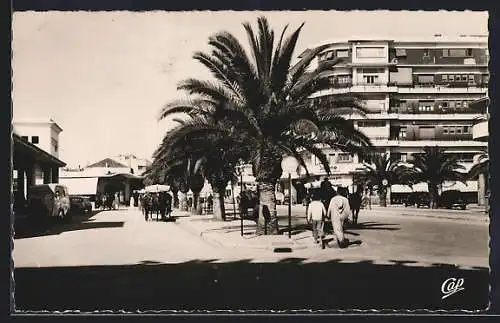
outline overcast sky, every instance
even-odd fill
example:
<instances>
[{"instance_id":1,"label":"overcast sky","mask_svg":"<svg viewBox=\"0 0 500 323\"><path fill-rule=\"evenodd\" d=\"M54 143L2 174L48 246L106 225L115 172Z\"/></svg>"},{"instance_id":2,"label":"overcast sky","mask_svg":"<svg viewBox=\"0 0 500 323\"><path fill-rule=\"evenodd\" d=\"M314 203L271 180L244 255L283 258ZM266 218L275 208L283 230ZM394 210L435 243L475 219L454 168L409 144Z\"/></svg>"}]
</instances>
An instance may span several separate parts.
<instances>
[{"instance_id":1,"label":"overcast sky","mask_svg":"<svg viewBox=\"0 0 500 323\"><path fill-rule=\"evenodd\" d=\"M296 12L197 12L73 12L27 12L13 13L13 119L52 117L63 129L60 139L60 158L71 166L84 165L104 157L125 153L133 153L140 157L149 158L171 123L157 121L157 114L164 103L184 95L175 89L178 82L189 77L206 78L210 77L202 65L192 59L193 51L208 49L207 42L210 35L222 30L231 32L246 45L247 39L241 23L248 21L254 24L258 16L265 15L278 35L287 23L291 31L305 21L295 52L296 56L308 46L326 39L342 37L384 36L398 38L409 36L431 36L437 33L445 35L474 34L487 34L487 12L395 12L382 11L362 12L311 11Z\"/></svg>"}]
</instances>

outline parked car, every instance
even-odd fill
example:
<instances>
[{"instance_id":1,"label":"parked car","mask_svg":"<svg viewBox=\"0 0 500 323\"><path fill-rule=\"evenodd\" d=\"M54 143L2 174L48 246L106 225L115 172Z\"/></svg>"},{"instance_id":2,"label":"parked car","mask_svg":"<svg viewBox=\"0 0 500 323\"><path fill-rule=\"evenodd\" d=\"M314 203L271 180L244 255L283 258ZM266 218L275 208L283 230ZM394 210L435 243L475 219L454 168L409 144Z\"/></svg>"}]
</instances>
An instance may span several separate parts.
<instances>
[{"instance_id":1,"label":"parked car","mask_svg":"<svg viewBox=\"0 0 500 323\"><path fill-rule=\"evenodd\" d=\"M59 184L44 184L40 185L35 185L29 188L27 206L28 204L28 214L33 219L43 221L52 218L59 220L66 220L71 217L70 210L70 201L67 187Z\"/></svg>"},{"instance_id":2,"label":"parked car","mask_svg":"<svg viewBox=\"0 0 500 323\"><path fill-rule=\"evenodd\" d=\"M70 195L70 209L73 215L74 214L80 214L82 215L86 213L91 213L92 211L92 205L89 198L81 196L72 195L71 197Z\"/></svg>"},{"instance_id":3,"label":"parked car","mask_svg":"<svg viewBox=\"0 0 500 323\"><path fill-rule=\"evenodd\" d=\"M446 191L442 192L439 198L438 202L438 206L441 207L450 209L454 208L458 208L464 210L466 209L466 204L467 204L461 192L457 190L449 190L451 191Z\"/></svg>"},{"instance_id":4,"label":"parked car","mask_svg":"<svg viewBox=\"0 0 500 323\"><path fill-rule=\"evenodd\" d=\"M285 198L284 194L281 192L277 192L275 193L276 197L276 204L284 204Z\"/></svg>"},{"instance_id":5,"label":"parked car","mask_svg":"<svg viewBox=\"0 0 500 323\"><path fill-rule=\"evenodd\" d=\"M417 205L415 206L418 208L422 206L430 207L431 205L431 201L430 194L427 192L411 192L408 197L404 203L405 207Z\"/></svg>"}]
</instances>

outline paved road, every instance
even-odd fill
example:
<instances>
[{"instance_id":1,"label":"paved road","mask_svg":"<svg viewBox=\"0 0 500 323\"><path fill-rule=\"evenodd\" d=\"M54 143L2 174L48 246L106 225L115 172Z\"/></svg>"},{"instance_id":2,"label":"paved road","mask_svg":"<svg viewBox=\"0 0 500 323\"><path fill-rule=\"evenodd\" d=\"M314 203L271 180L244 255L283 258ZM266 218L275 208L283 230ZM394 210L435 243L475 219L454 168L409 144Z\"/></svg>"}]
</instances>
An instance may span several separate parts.
<instances>
[{"instance_id":1,"label":"paved road","mask_svg":"<svg viewBox=\"0 0 500 323\"><path fill-rule=\"evenodd\" d=\"M290 254L264 254L260 251L228 250L209 244L171 222L145 222L139 212L123 210L98 213L89 219L77 218L70 224L56 225L40 235L21 232L15 242L14 253L17 309L50 310L74 309L87 310L123 308L132 311L139 309L302 309L306 308L325 309L365 309L369 308L448 309L455 308L480 309L485 307L488 292L486 261L487 224L411 218L405 219L396 216L364 215L361 219L366 226L351 235L359 234L366 247L358 249L357 260L344 261L343 250L306 250ZM427 255L443 259L450 258L477 263L479 268L465 270L437 264L422 267L411 265ZM442 301L440 289L442 282L450 277L465 277L467 291ZM359 259L359 255L370 256L371 251L392 260L396 254L406 254L407 263L393 261L390 265Z\"/></svg>"}]
</instances>

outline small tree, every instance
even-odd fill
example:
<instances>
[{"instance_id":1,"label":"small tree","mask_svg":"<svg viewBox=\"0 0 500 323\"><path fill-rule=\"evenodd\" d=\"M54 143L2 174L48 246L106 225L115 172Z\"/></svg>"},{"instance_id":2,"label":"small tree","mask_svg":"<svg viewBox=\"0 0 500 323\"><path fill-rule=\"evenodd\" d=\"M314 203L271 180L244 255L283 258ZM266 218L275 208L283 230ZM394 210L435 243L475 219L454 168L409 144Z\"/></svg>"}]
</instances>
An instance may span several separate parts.
<instances>
[{"instance_id":1,"label":"small tree","mask_svg":"<svg viewBox=\"0 0 500 323\"><path fill-rule=\"evenodd\" d=\"M464 174L465 167L457 163L458 157L449 153L446 153L444 149L438 146L425 146L422 153L413 154L412 166L406 170L411 174L411 183L418 183L422 182L427 183L429 192L431 197L431 208L437 208L438 206L437 202L443 181L458 181L465 182L465 172Z\"/></svg>"},{"instance_id":2,"label":"small tree","mask_svg":"<svg viewBox=\"0 0 500 323\"><path fill-rule=\"evenodd\" d=\"M379 205L386 208L387 191L391 185L402 181L406 172L406 168L402 165L401 161L394 161L390 159L390 155L387 153L376 153L367 158L367 160L363 163L365 168L366 169L356 174L355 179L356 184L361 185L367 185L371 187L378 186Z\"/></svg>"}]
</instances>

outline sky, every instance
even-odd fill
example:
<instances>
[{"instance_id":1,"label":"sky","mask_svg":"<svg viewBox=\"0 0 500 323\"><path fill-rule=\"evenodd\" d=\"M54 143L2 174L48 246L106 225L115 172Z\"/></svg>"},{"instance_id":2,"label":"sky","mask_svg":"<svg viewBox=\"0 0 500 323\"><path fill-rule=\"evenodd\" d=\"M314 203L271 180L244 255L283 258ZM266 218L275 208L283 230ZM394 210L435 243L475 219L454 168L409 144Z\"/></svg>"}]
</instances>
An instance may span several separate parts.
<instances>
[{"instance_id":1,"label":"sky","mask_svg":"<svg viewBox=\"0 0 500 323\"><path fill-rule=\"evenodd\" d=\"M249 22L255 26L257 17L265 15L278 35L286 24L290 32L305 22L296 47L295 55L300 54L304 49L327 39L353 37L382 36L389 38L416 37L431 37L435 34L455 36L462 34L487 34L488 12L360 11L310 11L238 12L234 11L152 12L83 12L15 12L13 18L12 64L13 72L13 119L38 118L53 118L63 130L60 136L60 158L71 167L83 166L109 156L130 153L149 159L168 129L174 124L170 121L158 121L158 114L164 103L186 96L175 88L178 83L187 78L211 79L208 71L191 57L195 51L208 51L208 37L220 31L227 31L233 34L247 47L247 38L242 23Z\"/></svg>"}]
</instances>

